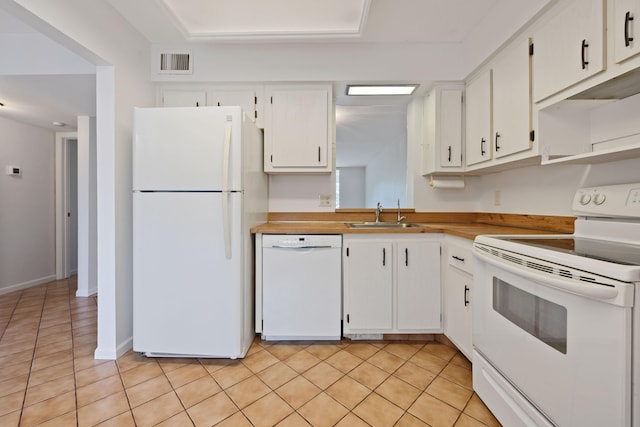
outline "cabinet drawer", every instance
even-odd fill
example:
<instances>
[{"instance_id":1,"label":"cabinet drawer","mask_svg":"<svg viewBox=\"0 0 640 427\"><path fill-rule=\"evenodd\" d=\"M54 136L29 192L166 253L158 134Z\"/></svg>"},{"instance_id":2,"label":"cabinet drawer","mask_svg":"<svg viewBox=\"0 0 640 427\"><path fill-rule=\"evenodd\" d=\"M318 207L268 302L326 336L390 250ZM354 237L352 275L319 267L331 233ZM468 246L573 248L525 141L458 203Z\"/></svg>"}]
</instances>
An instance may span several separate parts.
<instances>
[{"instance_id":1,"label":"cabinet drawer","mask_svg":"<svg viewBox=\"0 0 640 427\"><path fill-rule=\"evenodd\" d=\"M449 240L447 243L447 250L448 264L464 271L472 275L473 275L473 266L472 243L471 241L467 242Z\"/></svg>"}]
</instances>

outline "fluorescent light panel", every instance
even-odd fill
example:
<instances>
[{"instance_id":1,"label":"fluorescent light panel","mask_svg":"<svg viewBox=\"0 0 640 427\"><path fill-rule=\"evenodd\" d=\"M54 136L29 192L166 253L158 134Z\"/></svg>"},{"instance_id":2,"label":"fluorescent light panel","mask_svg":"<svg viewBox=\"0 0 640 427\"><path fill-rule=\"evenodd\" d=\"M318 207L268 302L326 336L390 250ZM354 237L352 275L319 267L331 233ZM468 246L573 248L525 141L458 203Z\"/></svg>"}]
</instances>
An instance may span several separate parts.
<instances>
[{"instance_id":1,"label":"fluorescent light panel","mask_svg":"<svg viewBox=\"0 0 640 427\"><path fill-rule=\"evenodd\" d=\"M404 84L400 85L347 85L346 91L346 95L355 96L375 96L398 95L411 95L419 85L415 84Z\"/></svg>"}]
</instances>

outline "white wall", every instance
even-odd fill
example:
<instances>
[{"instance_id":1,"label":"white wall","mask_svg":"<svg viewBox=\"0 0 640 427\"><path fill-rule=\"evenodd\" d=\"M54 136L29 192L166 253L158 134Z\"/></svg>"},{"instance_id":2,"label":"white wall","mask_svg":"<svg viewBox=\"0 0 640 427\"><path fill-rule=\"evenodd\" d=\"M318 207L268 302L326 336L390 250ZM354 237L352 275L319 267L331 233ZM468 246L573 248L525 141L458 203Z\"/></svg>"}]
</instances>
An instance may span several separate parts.
<instances>
[{"instance_id":1,"label":"white wall","mask_svg":"<svg viewBox=\"0 0 640 427\"><path fill-rule=\"evenodd\" d=\"M154 104L154 91L150 81L149 69L150 45L139 33L106 2L77 0L18 0L9 3L21 6L32 16L44 21L41 30L57 41L96 65L97 107L97 179L98 285L98 341L97 358L115 358L132 347L132 265L131 166L132 112L134 106L150 106Z\"/></svg>"},{"instance_id":2,"label":"white wall","mask_svg":"<svg viewBox=\"0 0 640 427\"><path fill-rule=\"evenodd\" d=\"M9 292L55 279L55 178L54 174L55 154L55 136L53 132L44 129L23 124L0 117L0 294ZM22 176L17 177L5 175L5 168L9 165L22 167Z\"/></svg>"},{"instance_id":3,"label":"white wall","mask_svg":"<svg viewBox=\"0 0 640 427\"><path fill-rule=\"evenodd\" d=\"M368 162L366 166L366 203L364 207L375 208L378 202L388 208L397 207L397 201L400 200L401 206L406 206L406 172L407 154L406 133L397 135L398 138L386 145L384 149Z\"/></svg>"},{"instance_id":4,"label":"white wall","mask_svg":"<svg viewBox=\"0 0 640 427\"><path fill-rule=\"evenodd\" d=\"M366 189L365 185L366 179L364 167L339 167L340 192L339 203L340 208L361 208L365 206L366 202Z\"/></svg>"}]
</instances>

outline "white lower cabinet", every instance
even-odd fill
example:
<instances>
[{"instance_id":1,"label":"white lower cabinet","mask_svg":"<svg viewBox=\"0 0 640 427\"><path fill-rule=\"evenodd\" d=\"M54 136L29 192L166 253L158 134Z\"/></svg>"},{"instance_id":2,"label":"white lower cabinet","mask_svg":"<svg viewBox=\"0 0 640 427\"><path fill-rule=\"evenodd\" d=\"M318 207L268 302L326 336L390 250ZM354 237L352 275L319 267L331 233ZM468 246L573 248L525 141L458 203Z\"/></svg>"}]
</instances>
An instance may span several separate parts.
<instances>
[{"instance_id":1,"label":"white lower cabinet","mask_svg":"<svg viewBox=\"0 0 640 427\"><path fill-rule=\"evenodd\" d=\"M471 303L473 279L472 241L456 237L446 236L444 245L446 257L443 261L443 268L445 268L443 285L444 299L444 333L470 361L472 356L472 307Z\"/></svg>"},{"instance_id":2,"label":"white lower cabinet","mask_svg":"<svg viewBox=\"0 0 640 427\"><path fill-rule=\"evenodd\" d=\"M402 236L376 234L378 235L343 235L343 267L344 301L343 334L349 336L360 334L405 333L436 333L441 331L440 238L422 235Z\"/></svg>"}]
</instances>

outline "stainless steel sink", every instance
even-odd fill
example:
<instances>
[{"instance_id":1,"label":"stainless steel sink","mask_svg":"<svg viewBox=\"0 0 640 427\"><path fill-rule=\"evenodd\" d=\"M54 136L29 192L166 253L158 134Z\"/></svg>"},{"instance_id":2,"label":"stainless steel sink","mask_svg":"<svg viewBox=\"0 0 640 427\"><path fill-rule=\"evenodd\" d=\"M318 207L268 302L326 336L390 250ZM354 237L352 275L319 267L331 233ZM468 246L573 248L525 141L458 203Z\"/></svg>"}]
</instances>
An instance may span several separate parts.
<instances>
[{"instance_id":1,"label":"stainless steel sink","mask_svg":"<svg viewBox=\"0 0 640 427\"><path fill-rule=\"evenodd\" d=\"M347 226L354 228L407 228L420 227L419 225L410 223L385 222L360 222L358 223L347 223Z\"/></svg>"}]
</instances>

